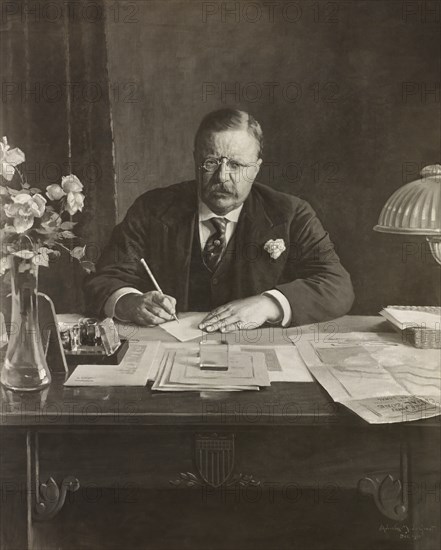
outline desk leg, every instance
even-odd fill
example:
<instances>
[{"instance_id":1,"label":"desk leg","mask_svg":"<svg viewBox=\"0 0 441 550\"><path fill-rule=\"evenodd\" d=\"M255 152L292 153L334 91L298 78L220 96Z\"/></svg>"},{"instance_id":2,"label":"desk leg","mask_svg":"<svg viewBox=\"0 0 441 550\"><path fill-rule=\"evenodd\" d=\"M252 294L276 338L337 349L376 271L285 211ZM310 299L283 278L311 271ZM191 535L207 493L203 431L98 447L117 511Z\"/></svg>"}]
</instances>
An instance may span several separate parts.
<instances>
[{"instance_id":1,"label":"desk leg","mask_svg":"<svg viewBox=\"0 0 441 550\"><path fill-rule=\"evenodd\" d=\"M405 439L401 442L400 455L400 474L399 479L395 479L391 474L371 476L364 477L359 483L359 490L364 494L372 496L378 510L387 518L398 521L402 521L407 518L409 509L408 500L408 445Z\"/></svg>"},{"instance_id":2,"label":"desk leg","mask_svg":"<svg viewBox=\"0 0 441 550\"><path fill-rule=\"evenodd\" d=\"M32 469L33 463L32 456L33 452L32 443L33 435L31 430L27 430L26 435L26 536L27 542L26 547L28 550L32 550L33 546L33 529L32 514L34 497L33 474Z\"/></svg>"},{"instance_id":3,"label":"desk leg","mask_svg":"<svg viewBox=\"0 0 441 550\"><path fill-rule=\"evenodd\" d=\"M39 444L39 433L28 430L27 435L27 504L28 526L28 540L32 542L32 521L43 521L51 519L60 511L64 504L67 491L76 492L80 486L78 479L72 476L68 476L62 480L60 488L55 480L51 477L44 483L40 483Z\"/></svg>"},{"instance_id":4,"label":"desk leg","mask_svg":"<svg viewBox=\"0 0 441 550\"><path fill-rule=\"evenodd\" d=\"M408 437L410 452L410 477L408 490L410 501L410 521L409 530L406 534L407 538L412 540L414 550L431 550L441 548L441 527L440 523L441 511L440 493L441 489L441 431L440 426L409 430Z\"/></svg>"},{"instance_id":5,"label":"desk leg","mask_svg":"<svg viewBox=\"0 0 441 550\"><path fill-rule=\"evenodd\" d=\"M2 488L6 493L2 495L1 520L1 548L14 550L18 548L25 550L32 550L33 546L33 533L32 516L33 498L32 463L32 435L30 430L26 430L25 450L26 454L26 473L24 478L19 479L18 484L11 492L7 491L7 487ZM14 444L21 446L24 442L21 438L21 444L15 439L10 441L14 458L18 458L18 449ZM22 493L24 488L25 494ZM12 456L8 458L11 460Z\"/></svg>"},{"instance_id":6,"label":"desk leg","mask_svg":"<svg viewBox=\"0 0 441 550\"><path fill-rule=\"evenodd\" d=\"M27 485L26 452L26 431L19 428L12 429L0 427L0 549L5 550L24 550L28 548L27 515Z\"/></svg>"}]
</instances>

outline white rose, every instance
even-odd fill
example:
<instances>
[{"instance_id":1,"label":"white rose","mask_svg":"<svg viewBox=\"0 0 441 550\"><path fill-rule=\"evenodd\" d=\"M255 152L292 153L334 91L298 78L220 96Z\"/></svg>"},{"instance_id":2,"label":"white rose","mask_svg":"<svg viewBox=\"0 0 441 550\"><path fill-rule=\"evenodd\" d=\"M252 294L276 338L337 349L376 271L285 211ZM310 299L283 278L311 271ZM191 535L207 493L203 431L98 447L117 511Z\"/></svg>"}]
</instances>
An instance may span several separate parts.
<instances>
[{"instance_id":1,"label":"white rose","mask_svg":"<svg viewBox=\"0 0 441 550\"><path fill-rule=\"evenodd\" d=\"M264 246L264 250L269 253L271 258L275 260L279 258L279 257L286 249L286 247L283 239L279 239L273 240L271 239L266 242Z\"/></svg>"}]
</instances>

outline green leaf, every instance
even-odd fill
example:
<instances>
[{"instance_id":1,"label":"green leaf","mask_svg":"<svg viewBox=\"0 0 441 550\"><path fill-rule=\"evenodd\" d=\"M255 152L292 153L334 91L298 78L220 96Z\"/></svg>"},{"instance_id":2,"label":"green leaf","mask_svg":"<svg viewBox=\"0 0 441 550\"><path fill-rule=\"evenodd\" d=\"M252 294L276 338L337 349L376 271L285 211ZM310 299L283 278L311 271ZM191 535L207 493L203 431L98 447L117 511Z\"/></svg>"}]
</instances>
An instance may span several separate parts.
<instances>
[{"instance_id":1,"label":"green leaf","mask_svg":"<svg viewBox=\"0 0 441 550\"><path fill-rule=\"evenodd\" d=\"M14 233L16 234L17 232L13 225L6 224L4 227L5 234L6 233L10 233L10 234Z\"/></svg>"},{"instance_id":2,"label":"green leaf","mask_svg":"<svg viewBox=\"0 0 441 550\"><path fill-rule=\"evenodd\" d=\"M60 226L62 230L69 230L73 229L76 224L77 226L77 222L74 222L66 221L62 223L61 224Z\"/></svg>"},{"instance_id":3,"label":"green leaf","mask_svg":"<svg viewBox=\"0 0 441 550\"><path fill-rule=\"evenodd\" d=\"M93 262L89 261L80 261L80 264L83 269L88 273L92 273L95 272L95 265Z\"/></svg>"},{"instance_id":4,"label":"green leaf","mask_svg":"<svg viewBox=\"0 0 441 550\"><path fill-rule=\"evenodd\" d=\"M37 254L32 258L32 262L36 265L47 267L49 266L49 258L48 254Z\"/></svg>"},{"instance_id":5,"label":"green leaf","mask_svg":"<svg viewBox=\"0 0 441 550\"><path fill-rule=\"evenodd\" d=\"M26 259L30 259L34 257L35 256L35 252L34 251L26 250L20 250L12 253L14 255L21 258Z\"/></svg>"},{"instance_id":6,"label":"green leaf","mask_svg":"<svg viewBox=\"0 0 441 550\"><path fill-rule=\"evenodd\" d=\"M77 247L70 251L70 255L74 258L75 258L79 260L83 258L85 254L85 246L81 247L82 246L77 246Z\"/></svg>"},{"instance_id":7,"label":"green leaf","mask_svg":"<svg viewBox=\"0 0 441 550\"><path fill-rule=\"evenodd\" d=\"M67 239L75 238L75 236L71 231L67 231L67 230L65 231L61 231L61 233L60 234L62 238L69 238Z\"/></svg>"},{"instance_id":8,"label":"green leaf","mask_svg":"<svg viewBox=\"0 0 441 550\"><path fill-rule=\"evenodd\" d=\"M49 247L52 247L56 245L57 241L52 235L45 237L45 245Z\"/></svg>"}]
</instances>

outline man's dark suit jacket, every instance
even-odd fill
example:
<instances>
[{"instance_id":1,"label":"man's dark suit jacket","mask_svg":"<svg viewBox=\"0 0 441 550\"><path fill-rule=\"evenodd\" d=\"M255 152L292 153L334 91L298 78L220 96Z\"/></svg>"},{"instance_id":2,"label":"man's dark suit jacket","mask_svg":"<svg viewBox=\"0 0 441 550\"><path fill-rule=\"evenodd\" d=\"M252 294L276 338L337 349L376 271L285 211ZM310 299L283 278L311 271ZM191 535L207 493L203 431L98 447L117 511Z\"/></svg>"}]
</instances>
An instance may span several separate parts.
<instances>
[{"instance_id":1,"label":"man's dark suit jacket","mask_svg":"<svg viewBox=\"0 0 441 550\"><path fill-rule=\"evenodd\" d=\"M292 326L332 319L347 313L353 303L353 291L349 275L341 264L328 235L308 203L296 197L277 191L255 182L240 215L234 237L230 242L223 258L210 280L214 308L232 300L256 295L270 289L277 289L287 297L292 309ZM143 292L155 289L138 260L145 258L156 277L164 293L176 297L178 311L192 311L192 305L189 301L189 282L192 245L198 222L198 202L196 181L190 181L146 192L136 200L121 223L115 227L109 242L98 261L96 273L86 282L85 289L87 302L93 315L103 315L104 305L113 292L122 287L132 286ZM265 242L283 238L287 250L277 259L272 259L264 249Z\"/></svg>"}]
</instances>

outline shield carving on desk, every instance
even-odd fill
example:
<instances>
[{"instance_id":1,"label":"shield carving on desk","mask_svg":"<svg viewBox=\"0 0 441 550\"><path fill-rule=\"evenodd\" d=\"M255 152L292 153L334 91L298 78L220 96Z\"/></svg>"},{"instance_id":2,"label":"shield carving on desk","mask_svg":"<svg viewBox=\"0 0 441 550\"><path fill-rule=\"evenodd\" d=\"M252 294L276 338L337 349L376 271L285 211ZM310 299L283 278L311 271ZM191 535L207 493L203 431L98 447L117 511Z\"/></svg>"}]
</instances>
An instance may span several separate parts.
<instances>
[{"instance_id":1,"label":"shield carving on desk","mask_svg":"<svg viewBox=\"0 0 441 550\"><path fill-rule=\"evenodd\" d=\"M201 479L207 484L214 488L218 488L224 484L232 474L234 467L234 434L197 434L195 441L195 465Z\"/></svg>"}]
</instances>

